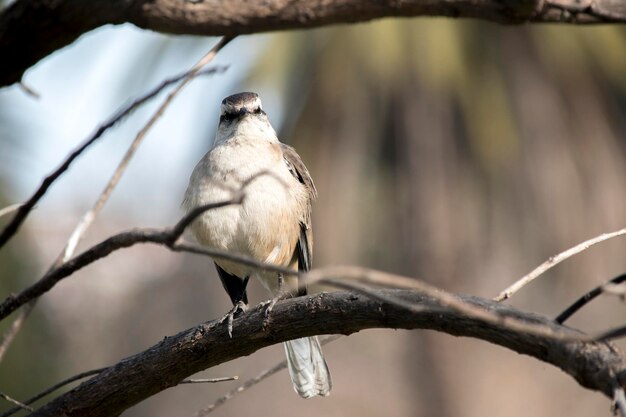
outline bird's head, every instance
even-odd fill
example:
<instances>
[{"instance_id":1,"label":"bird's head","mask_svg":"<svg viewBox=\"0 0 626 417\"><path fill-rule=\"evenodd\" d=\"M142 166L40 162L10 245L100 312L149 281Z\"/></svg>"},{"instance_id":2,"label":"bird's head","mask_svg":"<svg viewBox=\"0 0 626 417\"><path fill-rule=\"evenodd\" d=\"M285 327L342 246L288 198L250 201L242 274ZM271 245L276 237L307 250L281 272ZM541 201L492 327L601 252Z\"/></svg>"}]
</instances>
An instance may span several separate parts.
<instances>
[{"instance_id":1,"label":"bird's head","mask_svg":"<svg viewBox=\"0 0 626 417\"><path fill-rule=\"evenodd\" d=\"M223 141L236 136L243 136L251 138L258 137L266 140L277 141L275 132L271 125L267 116L263 110L261 101L257 93L249 92L242 92L227 97L221 102L220 117L216 140L218 142Z\"/></svg>"}]
</instances>

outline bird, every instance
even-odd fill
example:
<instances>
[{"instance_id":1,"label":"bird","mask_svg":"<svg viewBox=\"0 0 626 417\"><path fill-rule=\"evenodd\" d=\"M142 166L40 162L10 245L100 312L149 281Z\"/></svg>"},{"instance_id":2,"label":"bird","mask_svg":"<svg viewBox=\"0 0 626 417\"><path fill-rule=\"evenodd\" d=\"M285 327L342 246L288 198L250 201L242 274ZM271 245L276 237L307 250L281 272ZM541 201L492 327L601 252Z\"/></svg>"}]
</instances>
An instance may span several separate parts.
<instances>
[{"instance_id":1,"label":"bird","mask_svg":"<svg viewBox=\"0 0 626 417\"><path fill-rule=\"evenodd\" d=\"M248 301L246 286L251 277L258 279L273 297L268 303L267 314L282 295L306 295L306 287L297 285L297 271L310 271L312 264L313 240L311 214L313 201L317 198L317 191L307 168L294 148L279 141L257 94L252 92L242 92L225 97L221 103L219 122L213 146L195 166L184 197L183 206L188 212L199 206L228 199L237 191L243 191L242 203L205 211L191 224L190 229L198 242L207 247L246 255L260 262L287 268L294 271L294 275L286 275L253 267L222 258L213 258L220 279L234 306L227 316L229 333L232 337L232 320L236 313L247 309ZM332 385L331 376L318 339L315 335L284 342L289 372L294 389L301 397L328 396Z\"/></svg>"}]
</instances>

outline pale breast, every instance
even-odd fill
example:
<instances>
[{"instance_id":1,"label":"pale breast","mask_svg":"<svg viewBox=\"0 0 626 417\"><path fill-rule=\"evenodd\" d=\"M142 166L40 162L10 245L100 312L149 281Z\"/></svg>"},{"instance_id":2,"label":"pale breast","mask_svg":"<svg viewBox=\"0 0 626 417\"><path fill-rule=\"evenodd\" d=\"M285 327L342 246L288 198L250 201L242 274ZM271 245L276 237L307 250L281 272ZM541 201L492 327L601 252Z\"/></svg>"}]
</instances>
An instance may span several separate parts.
<instances>
[{"instance_id":1,"label":"pale breast","mask_svg":"<svg viewBox=\"0 0 626 417\"><path fill-rule=\"evenodd\" d=\"M288 171L278 144L264 142L239 140L217 146L206 155L195 168L185 198L185 206L187 210L200 205L227 199L245 184L243 204L206 211L192 226L192 232L200 243L210 247L246 254L259 261L288 267L291 262L299 234L299 222L303 218L308 196L305 189ZM217 260L218 264L227 271L241 277L251 275L254 271L247 267L228 262Z\"/></svg>"}]
</instances>

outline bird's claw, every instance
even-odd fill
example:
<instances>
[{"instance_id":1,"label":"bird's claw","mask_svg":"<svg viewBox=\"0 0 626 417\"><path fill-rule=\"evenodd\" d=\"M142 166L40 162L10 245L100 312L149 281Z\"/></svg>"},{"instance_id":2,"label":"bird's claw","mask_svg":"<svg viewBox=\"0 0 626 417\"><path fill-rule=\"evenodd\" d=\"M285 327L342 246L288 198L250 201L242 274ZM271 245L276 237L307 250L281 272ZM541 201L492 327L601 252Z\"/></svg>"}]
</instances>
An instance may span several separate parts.
<instances>
[{"instance_id":1,"label":"bird's claw","mask_svg":"<svg viewBox=\"0 0 626 417\"><path fill-rule=\"evenodd\" d=\"M269 325L271 313L274 307L277 302L286 298L290 295L286 293L282 293L277 296L269 300L265 301L261 303L261 307L265 307L263 325L264 330Z\"/></svg>"},{"instance_id":2,"label":"bird's claw","mask_svg":"<svg viewBox=\"0 0 626 417\"><path fill-rule=\"evenodd\" d=\"M227 321L227 327L228 333L230 338L232 338L233 324L234 317L239 311L243 313L247 310L247 305L242 301L238 301L235 305L228 313L221 318L218 323L221 324L225 321Z\"/></svg>"}]
</instances>

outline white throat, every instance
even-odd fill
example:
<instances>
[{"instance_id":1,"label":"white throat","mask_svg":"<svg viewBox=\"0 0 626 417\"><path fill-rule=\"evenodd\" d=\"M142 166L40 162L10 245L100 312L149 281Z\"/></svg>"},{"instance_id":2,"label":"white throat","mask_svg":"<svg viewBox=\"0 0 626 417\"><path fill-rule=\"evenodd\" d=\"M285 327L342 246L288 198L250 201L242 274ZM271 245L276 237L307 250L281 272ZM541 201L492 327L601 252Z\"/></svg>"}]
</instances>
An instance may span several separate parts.
<instances>
[{"instance_id":1,"label":"white throat","mask_svg":"<svg viewBox=\"0 0 626 417\"><path fill-rule=\"evenodd\" d=\"M265 116L259 117L252 115L247 115L240 120L229 125L225 126L220 125L216 133L215 142L214 147L227 141L235 139L236 140L257 141L273 143L279 143L276 133Z\"/></svg>"}]
</instances>

